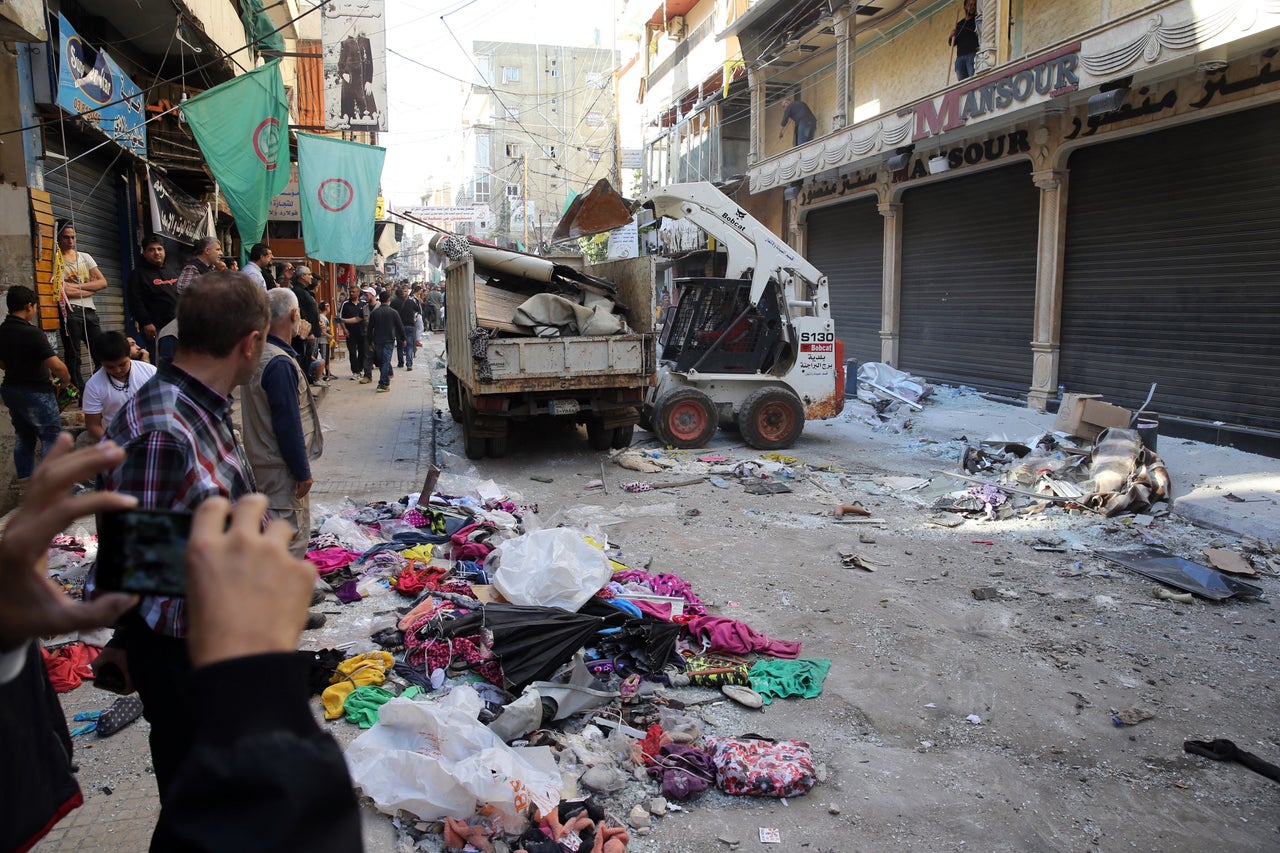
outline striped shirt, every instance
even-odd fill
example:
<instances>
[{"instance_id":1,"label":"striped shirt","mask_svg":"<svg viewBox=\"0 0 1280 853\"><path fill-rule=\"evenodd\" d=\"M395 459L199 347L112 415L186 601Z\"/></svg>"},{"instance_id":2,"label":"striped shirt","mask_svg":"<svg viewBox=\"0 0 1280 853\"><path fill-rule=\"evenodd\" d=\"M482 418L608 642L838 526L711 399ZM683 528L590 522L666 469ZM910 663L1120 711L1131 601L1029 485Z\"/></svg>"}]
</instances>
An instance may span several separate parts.
<instances>
[{"instance_id":1,"label":"striped shirt","mask_svg":"<svg viewBox=\"0 0 1280 853\"><path fill-rule=\"evenodd\" d=\"M219 494L233 501L256 490L251 468L232 427L231 401L171 363L160 365L156 376L142 387L109 426L105 436L124 448L126 455L120 466L100 477L100 488L136 496L142 509L192 511L206 498ZM149 627L166 636L185 637L187 630L183 599L144 596L139 611Z\"/></svg>"}]
</instances>

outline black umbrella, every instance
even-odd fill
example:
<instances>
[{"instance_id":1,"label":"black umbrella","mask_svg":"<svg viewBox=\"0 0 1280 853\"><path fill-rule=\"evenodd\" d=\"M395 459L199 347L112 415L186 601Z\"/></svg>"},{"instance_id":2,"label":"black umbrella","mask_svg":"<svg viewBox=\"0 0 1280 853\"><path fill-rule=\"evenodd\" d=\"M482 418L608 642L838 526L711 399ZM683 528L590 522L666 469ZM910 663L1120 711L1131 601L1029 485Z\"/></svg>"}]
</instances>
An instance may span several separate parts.
<instances>
[{"instance_id":1,"label":"black umbrella","mask_svg":"<svg viewBox=\"0 0 1280 853\"><path fill-rule=\"evenodd\" d=\"M602 638L598 645L609 650L615 657L627 653L648 672L657 673L662 671L672 653L683 626L650 616L633 617L603 601L591 599L580 609L581 613L601 616L609 622L610 627L619 626L620 630L609 634Z\"/></svg>"},{"instance_id":2,"label":"black umbrella","mask_svg":"<svg viewBox=\"0 0 1280 853\"><path fill-rule=\"evenodd\" d=\"M447 636L463 636L485 630L493 637L492 650L499 659L508 689L518 693L530 682L548 679L584 645L589 638L606 625L606 620L601 617L570 612L556 608L523 606L491 603L483 606L480 610L446 623L443 627Z\"/></svg>"}]
</instances>

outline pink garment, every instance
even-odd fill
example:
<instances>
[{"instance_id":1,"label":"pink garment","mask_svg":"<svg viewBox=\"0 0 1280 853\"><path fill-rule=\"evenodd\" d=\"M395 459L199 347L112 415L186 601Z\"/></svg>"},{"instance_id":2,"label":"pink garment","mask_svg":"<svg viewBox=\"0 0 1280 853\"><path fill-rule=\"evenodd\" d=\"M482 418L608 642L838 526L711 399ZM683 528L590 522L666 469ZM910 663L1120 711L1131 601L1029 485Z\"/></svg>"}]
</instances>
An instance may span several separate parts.
<instances>
[{"instance_id":1,"label":"pink garment","mask_svg":"<svg viewBox=\"0 0 1280 853\"><path fill-rule=\"evenodd\" d=\"M694 637L710 639L709 651L739 654L759 653L779 658L795 659L800 655L801 642L777 640L759 633L744 623L724 617L700 616L688 622L686 627Z\"/></svg>"},{"instance_id":2,"label":"pink garment","mask_svg":"<svg viewBox=\"0 0 1280 853\"><path fill-rule=\"evenodd\" d=\"M339 547L332 547L307 552L305 559L315 566L319 574L324 575L342 568L350 564L358 558L361 554Z\"/></svg>"},{"instance_id":3,"label":"pink garment","mask_svg":"<svg viewBox=\"0 0 1280 853\"><path fill-rule=\"evenodd\" d=\"M639 608L643 614L666 621L672 621L672 606L670 602L651 602L643 600L633 599L627 599L633 604Z\"/></svg>"},{"instance_id":4,"label":"pink garment","mask_svg":"<svg viewBox=\"0 0 1280 853\"><path fill-rule=\"evenodd\" d=\"M484 523L475 523L460 529L451 536L452 547L450 555L453 560L469 561L482 563L494 547L482 541L490 536L497 530L493 525Z\"/></svg>"}]
</instances>

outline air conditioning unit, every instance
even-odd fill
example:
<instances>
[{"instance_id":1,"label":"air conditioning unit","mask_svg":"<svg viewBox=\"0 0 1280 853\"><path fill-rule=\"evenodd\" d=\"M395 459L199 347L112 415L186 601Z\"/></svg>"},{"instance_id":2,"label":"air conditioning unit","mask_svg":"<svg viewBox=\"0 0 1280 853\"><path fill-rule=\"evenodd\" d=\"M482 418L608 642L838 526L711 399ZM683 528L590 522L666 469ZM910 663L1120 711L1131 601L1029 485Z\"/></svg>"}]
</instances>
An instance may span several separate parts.
<instances>
[{"instance_id":1,"label":"air conditioning unit","mask_svg":"<svg viewBox=\"0 0 1280 853\"><path fill-rule=\"evenodd\" d=\"M667 23L667 36L676 42L683 41L686 35L686 21L684 16L678 15L670 18Z\"/></svg>"}]
</instances>

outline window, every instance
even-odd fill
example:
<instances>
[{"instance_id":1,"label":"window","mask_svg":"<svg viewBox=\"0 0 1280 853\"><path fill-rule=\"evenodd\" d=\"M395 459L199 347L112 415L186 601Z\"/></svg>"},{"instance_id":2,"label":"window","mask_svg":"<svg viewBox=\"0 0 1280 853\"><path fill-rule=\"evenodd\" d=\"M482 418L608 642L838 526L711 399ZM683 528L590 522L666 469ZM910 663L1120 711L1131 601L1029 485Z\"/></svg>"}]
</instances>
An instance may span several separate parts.
<instances>
[{"instance_id":1,"label":"window","mask_svg":"<svg viewBox=\"0 0 1280 853\"><path fill-rule=\"evenodd\" d=\"M602 155L601 149L597 148L588 148L588 154L589 160L594 161L598 161L601 159Z\"/></svg>"},{"instance_id":2,"label":"window","mask_svg":"<svg viewBox=\"0 0 1280 853\"><path fill-rule=\"evenodd\" d=\"M508 198L517 199L521 197L521 186L514 184L508 184L506 187L506 195Z\"/></svg>"},{"instance_id":3,"label":"window","mask_svg":"<svg viewBox=\"0 0 1280 853\"><path fill-rule=\"evenodd\" d=\"M555 159L556 155L556 146L544 146L543 148L544 156L550 159Z\"/></svg>"},{"instance_id":4,"label":"window","mask_svg":"<svg viewBox=\"0 0 1280 853\"><path fill-rule=\"evenodd\" d=\"M520 144L516 143L506 143L505 148L506 156L510 158L518 158L522 156L522 152Z\"/></svg>"},{"instance_id":5,"label":"window","mask_svg":"<svg viewBox=\"0 0 1280 853\"><path fill-rule=\"evenodd\" d=\"M518 122L519 120L519 113L516 108L506 107L505 110L505 116L507 121Z\"/></svg>"},{"instance_id":6,"label":"window","mask_svg":"<svg viewBox=\"0 0 1280 853\"><path fill-rule=\"evenodd\" d=\"M560 75L560 70L558 66L558 60L553 58L550 61L549 75L553 78L558 78Z\"/></svg>"},{"instance_id":7,"label":"window","mask_svg":"<svg viewBox=\"0 0 1280 853\"><path fill-rule=\"evenodd\" d=\"M518 67L506 66L502 66L502 79L504 84L517 83L520 79L520 71Z\"/></svg>"},{"instance_id":8,"label":"window","mask_svg":"<svg viewBox=\"0 0 1280 853\"><path fill-rule=\"evenodd\" d=\"M490 187L489 176L486 174L477 174L474 179L473 186L473 193L474 201L481 204L488 203L490 196Z\"/></svg>"}]
</instances>

